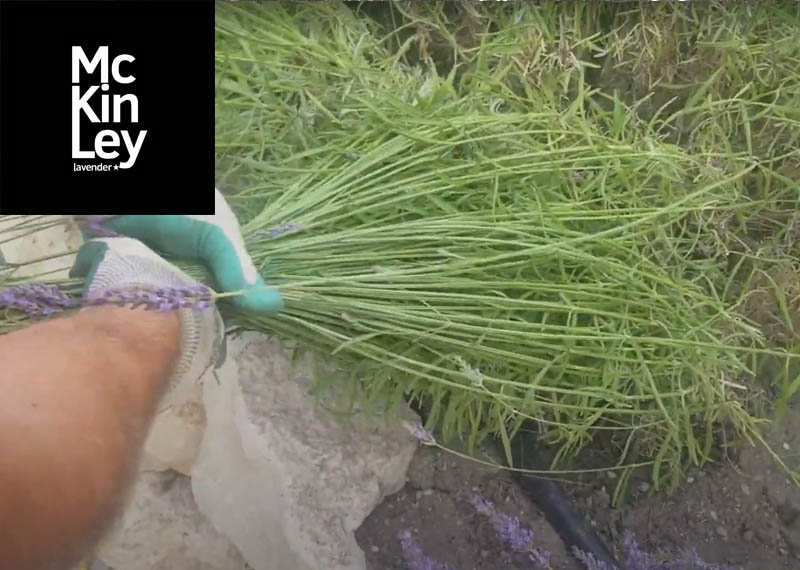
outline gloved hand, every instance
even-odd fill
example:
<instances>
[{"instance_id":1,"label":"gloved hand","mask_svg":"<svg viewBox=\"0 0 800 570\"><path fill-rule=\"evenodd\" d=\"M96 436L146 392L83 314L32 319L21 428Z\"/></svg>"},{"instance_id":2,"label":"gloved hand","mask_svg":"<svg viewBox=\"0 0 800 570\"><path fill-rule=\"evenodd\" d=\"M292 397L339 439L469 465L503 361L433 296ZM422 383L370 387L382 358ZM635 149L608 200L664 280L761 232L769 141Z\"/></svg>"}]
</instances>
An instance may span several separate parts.
<instances>
[{"instance_id":1,"label":"gloved hand","mask_svg":"<svg viewBox=\"0 0 800 570\"><path fill-rule=\"evenodd\" d=\"M113 291L125 291L136 292L138 299L143 299L155 309L172 310L176 304L185 306L177 309L181 323L180 355L172 374L167 391L170 396L164 407L168 407L171 402L182 398L185 390L195 384L209 367L220 365L225 355L225 329L220 315L213 303L203 302L199 308L187 298L181 304L166 295L168 288L189 288L201 290L206 289L185 273L159 256L142 243L131 238L105 238L88 241L81 247L70 273L70 277L85 277L84 295L89 301L106 297ZM128 304L124 294L116 299L118 304Z\"/></svg>"},{"instance_id":2,"label":"gloved hand","mask_svg":"<svg viewBox=\"0 0 800 570\"><path fill-rule=\"evenodd\" d=\"M220 292L228 292L244 290L249 292L231 297L232 304L249 312L276 313L284 307L283 299L277 290L267 288L245 248L238 221L220 191L215 188L215 214L204 216L176 215L149 215L95 216L95 221L102 221L104 226L122 235L138 239L161 253L181 259L203 261L211 270ZM76 216L76 222L87 221L85 216Z\"/></svg>"}]
</instances>

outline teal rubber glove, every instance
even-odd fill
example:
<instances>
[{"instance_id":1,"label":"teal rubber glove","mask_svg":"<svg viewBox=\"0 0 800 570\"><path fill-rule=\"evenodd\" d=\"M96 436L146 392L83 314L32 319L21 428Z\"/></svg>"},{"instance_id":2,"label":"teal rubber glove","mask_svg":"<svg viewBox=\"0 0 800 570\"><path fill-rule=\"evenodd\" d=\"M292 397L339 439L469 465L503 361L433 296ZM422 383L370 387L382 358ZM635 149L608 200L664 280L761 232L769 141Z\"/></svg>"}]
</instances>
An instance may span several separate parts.
<instances>
[{"instance_id":1,"label":"teal rubber glove","mask_svg":"<svg viewBox=\"0 0 800 570\"><path fill-rule=\"evenodd\" d=\"M215 188L215 215L198 216L184 215L142 215L102 216L104 226L122 235L137 239L160 252L174 258L202 261L210 268L220 292L248 291L244 294L232 296L231 300L233 304L244 310L251 312L273 314L284 308L284 301L276 288L268 288L258 272L246 250L238 221L220 191Z\"/></svg>"}]
</instances>

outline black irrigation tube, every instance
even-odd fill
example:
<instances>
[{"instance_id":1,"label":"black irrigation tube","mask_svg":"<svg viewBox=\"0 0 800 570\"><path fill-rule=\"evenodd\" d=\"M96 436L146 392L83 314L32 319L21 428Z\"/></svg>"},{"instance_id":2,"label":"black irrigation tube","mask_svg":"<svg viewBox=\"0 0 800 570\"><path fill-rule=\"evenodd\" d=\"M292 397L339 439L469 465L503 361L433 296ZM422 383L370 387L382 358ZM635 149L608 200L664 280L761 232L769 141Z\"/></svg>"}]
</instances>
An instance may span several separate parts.
<instances>
[{"instance_id":1,"label":"black irrigation tube","mask_svg":"<svg viewBox=\"0 0 800 570\"><path fill-rule=\"evenodd\" d=\"M624 566L618 562L605 544L586 521L582 513L567 495L562 487L557 481L524 473L514 472L515 481L529 499L537 505L564 543L568 552L572 553L573 547L592 555L597 561L605 564L610 568L626 570ZM513 457L519 461L519 467L528 470L546 470L547 466L542 464L536 453L536 441L531 432L520 430L511 443ZM502 448L498 440L496 444Z\"/></svg>"},{"instance_id":2,"label":"black irrigation tube","mask_svg":"<svg viewBox=\"0 0 800 570\"><path fill-rule=\"evenodd\" d=\"M571 555L574 547L585 553L590 554L599 562L603 563L611 569L628 570L624 565L617 561L610 550L586 521L583 515L558 482L550 479L517 472L513 472L513 479L530 501L537 505L544 514L548 522L565 544L567 550ZM536 440L531 430L519 430L511 443L512 456L520 468L528 470L546 471L548 467L543 465L536 453ZM425 420L428 414L427 406L419 401L411 400L406 403ZM498 438L493 441L502 457L505 455L504 447Z\"/></svg>"}]
</instances>

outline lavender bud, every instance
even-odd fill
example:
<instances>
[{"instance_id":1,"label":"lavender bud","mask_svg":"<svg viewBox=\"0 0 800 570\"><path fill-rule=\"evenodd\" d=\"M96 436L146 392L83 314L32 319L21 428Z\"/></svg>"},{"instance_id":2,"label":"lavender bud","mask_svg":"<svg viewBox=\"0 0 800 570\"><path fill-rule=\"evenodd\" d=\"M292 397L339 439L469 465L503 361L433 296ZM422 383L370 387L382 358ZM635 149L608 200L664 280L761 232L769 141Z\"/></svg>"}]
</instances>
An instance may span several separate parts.
<instances>
[{"instance_id":1,"label":"lavender bud","mask_svg":"<svg viewBox=\"0 0 800 570\"><path fill-rule=\"evenodd\" d=\"M266 237L273 238L282 235L300 231L304 228L301 223L289 222L291 223L286 223L274 228L266 230L261 230L254 232L253 237L256 238Z\"/></svg>"},{"instance_id":2,"label":"lavender bud","mask_svg":"<svg viewBox=\"0 0 800 570\"><path fill-rule=\"evenodd\" d=\"M493 528L504 542L517 552L525 552L533 563L542 568L547 568L549 564L550 553L533 546L534 534L532 530L521 526L519 519L498 511L493 503L474 494L469 501L475 510L488 518Z\"/></svg>"},{"instance_id":3,"label":"lavender bud","mask_svg":"<svg viewBox=\"0 0 800 570\"><path fill-rule=\"evenodd\" d=\"M419 440L424 443L426 443L434 441L434 438L431 432L423 427L421 424L417 424L412 427L412 435Z\"/></svg>"},{"instance_id":4,"label":"lavender bud","mask_svg":"<svg viewBox=\"0 0 800 570\"><path fill-rule=\"evenodd\" d=\"M122 306L142 307L146 309L162 312L172 311L182 308L190 308L196 310L206 310L211 304L212 297L210 289L202 285L187 287L161 287L153 289L141 288L128 288L108 289L97 294L93 294L87 299L86 304L93 305L112 304Z\"/></svg>"},{"instance_id":5,"label":"lavender bud","mask_svg":"<svg viewBox=\"0 0 800 570\"><path fill-rule=\"evenodd\" d=\"M162 312L175 310L181 308L191 308L195 310L206 310L213 304L212 290L201 284L186 287L149 289L145 288L120 288L91 292L80 304L87 306L109 305L141 307ZM24 311L28 316L48 316L78 304L72 300L56 286L39 283L26 283L0 291L0 309L12 309Z\"/></svg>"},{"instance_id":6,"label":"lavender bud","mask_svg":"<svg viewBox=\"0 0 800 570\"><path fill-rule=\"evenodd\" d=\"M623 537L623 547L626 552L626 566L632 569L639 569L646 570L652 566L650 559L647 553L640 548L632 533L626 532Z\"/></svg>"},{"instance_id":7,"label":"lavender bud","mask_svg":"<svg viewBox=\"0 0 800 570\"><path fill-rule=\"evenodd\" d=\"M572 550L573 555L582 563L586 570L620 570L615 566L608 566L605 562L597 560L593 554L585 552L574 546L573 545ZM630 570L637 570L638 567L630 567ZM638 569L639 570L648 570L643 567Z\"/></svg>"},{"instance_id":8,"label":"lavender bud","mask_svg":"<svg viewBox=\"0 0 800 570\"><path fill-rule=\"evenodd\" d=\"M72 301L57 286L38 283L29 283L10 287L0 292L0 309L14 309L23 311L29 316L47 316L65 309L73 305Z\"/></svg>"},{"instance_id":9,"label":"lavender bud","mask_svg":"<svg viewBox=\"0 0 800 570\"><path fill-rule=\"evenodd\" d=\"M622 539L623 547L626 553L626 569L631 570L737 570L733 567L708 563L701 559L695 550L686 550L677 558L671 561L657 560L641 549L631 532L626 532ZM588 570L606 570L605 565L597 565L598 563L590 554L575 552L576 557L585 564ZM589 560L588 564L585 560Z\"/></svg>"}]
</instances>

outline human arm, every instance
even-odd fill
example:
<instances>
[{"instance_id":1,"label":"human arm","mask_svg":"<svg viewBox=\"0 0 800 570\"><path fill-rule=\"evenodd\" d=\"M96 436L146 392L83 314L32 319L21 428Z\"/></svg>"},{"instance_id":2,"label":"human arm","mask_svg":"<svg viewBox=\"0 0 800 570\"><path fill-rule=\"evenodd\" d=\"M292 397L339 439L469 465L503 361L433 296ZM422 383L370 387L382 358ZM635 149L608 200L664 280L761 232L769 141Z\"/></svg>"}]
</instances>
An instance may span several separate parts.
<instances>
[{"instance_id":1,"label":"human arm","mask_svg":"<svg viewBox=\"0 0 800 570\"><path fill-rule=\"evenodd\" d=\"M178 357L181 335L179 314L109 306L90 308L67 317L51 320L0 337L0 489L0 568L32 570L69 567L92 547L119 504L126 484L133 474L138 455L156 405Z\"/></svg>"},{"instance_id":2,"label":"human arm","mask_svg":"<svg viewBox=\"0 0 800 570\"><path fill-rule=\"evenodd\" d=\"M168 313L114 306L89 308L70 316L50 321L0 337L0 570L61 569L90 550L124 500L124 491L135 470L139 450L162 393L176 394L184 384L191 387L208 367L218 363L224 351L224 329L216 308L182 308ZM198 219L175 216L116 217L121 223L115 231L136 235L164 252L191 257L207 263L222 290L250 289L248 294L234 298L242 308L263 313L276 312L284 305L277 290L266 288L246 253L236 220L218 192L216 214ZM71 276L85 278L85 297L100 298L108 291L121 289L174 288L197 285L189 277L134 239L116 238L87 242L79 253Z\"/></svg>"},{"instance_id":3,"label":"human arm","mask_svg":"<svg viewBox=\"0 0 800 570\"><path fill-rule=\"evenodd\" d=\"M139 451L163 392L194 386L204 371L219 361L224 333L221 317L213 305L200 309L193 306L176 308L166 301L163 313L157 309L132 309L130 303L120 301L118 293L147 291L157 299L170 291L193 290L198 284L136 240L119 238L88 242L79 252L72 274L86 278L86 298L116 301L126 306L95 306L0 337L0 482L0 569L64 570L95 543L122 502L127 484L135 471Z\"/></svg>"}]
</instances>

